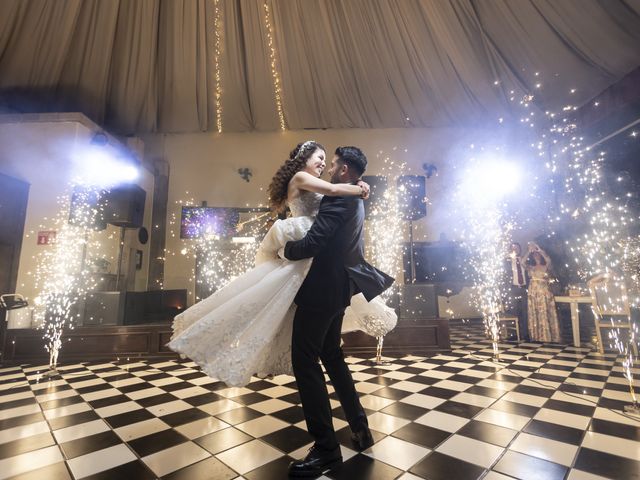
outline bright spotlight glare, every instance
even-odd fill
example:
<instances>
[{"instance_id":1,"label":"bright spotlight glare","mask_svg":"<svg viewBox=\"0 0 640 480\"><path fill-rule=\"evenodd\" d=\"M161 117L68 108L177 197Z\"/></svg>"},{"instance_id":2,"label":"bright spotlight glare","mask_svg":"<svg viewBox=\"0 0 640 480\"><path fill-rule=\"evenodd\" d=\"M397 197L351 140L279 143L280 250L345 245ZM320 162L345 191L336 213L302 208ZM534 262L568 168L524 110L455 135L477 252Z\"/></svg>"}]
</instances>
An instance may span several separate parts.
<instances>
[{"instance_id":1,"label":"bright spotlight glare","mask_svg":"<svg viewBox=\"0 0 640 480\"><path fill-rule=\"evenodd\" d=\"M80 153L76 158L77 168L77 182L86 185L102 187L106 188L115 186L122 183L128 183L136 180L139 176L139 172L137 168L124 160L113 156L106 148L92 147Z\"/></svg>"},{"instance_id":2,"label":"bright spotlight glare","mask_svg":"<svg viewBox=\"0 0 640 480\"><path fill-rule=\"evenodd\" d=\"M464 179L465 189L475 200L488 201L496 200L514 192L520 185L521 173L517 165L512 162L497 160L490 160L476 163L466 170Z\"/></svg>"}]
</instances>

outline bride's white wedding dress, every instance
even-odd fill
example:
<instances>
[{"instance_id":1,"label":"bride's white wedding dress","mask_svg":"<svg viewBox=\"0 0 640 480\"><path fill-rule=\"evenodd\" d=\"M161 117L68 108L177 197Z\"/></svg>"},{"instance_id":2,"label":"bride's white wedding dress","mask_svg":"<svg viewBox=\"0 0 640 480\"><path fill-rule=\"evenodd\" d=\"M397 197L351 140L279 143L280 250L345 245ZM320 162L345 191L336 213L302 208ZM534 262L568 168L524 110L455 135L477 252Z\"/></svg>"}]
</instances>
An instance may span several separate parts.
<instances>
[{"instance_id":1,"label":"bride's white wedding dress","mask_svg":"<svg viewBox=\"0 0 640 480\"><path fill-rule=\"evenodd\" d=\"M207 298L189 308L174 319L172 339L168 345L171 349L192 359L208 375L232 386L248 385L252 375L261 376L284 374L292 375L291 358L291 339L293 318L295 311L294 298L310 267L312 259L293 261L280 259L276 253L287 241L301 239L310 228L318 211L322 195L311 192L303 192L289 203L293 217L276 221L263 240L256 256L256 266ZM352 298L351 306L345 312L343 331L361 330L374 336L383 335L395 327L397 316L379 297L368 303L361 293Z\"/></svg>"}]
</instances>

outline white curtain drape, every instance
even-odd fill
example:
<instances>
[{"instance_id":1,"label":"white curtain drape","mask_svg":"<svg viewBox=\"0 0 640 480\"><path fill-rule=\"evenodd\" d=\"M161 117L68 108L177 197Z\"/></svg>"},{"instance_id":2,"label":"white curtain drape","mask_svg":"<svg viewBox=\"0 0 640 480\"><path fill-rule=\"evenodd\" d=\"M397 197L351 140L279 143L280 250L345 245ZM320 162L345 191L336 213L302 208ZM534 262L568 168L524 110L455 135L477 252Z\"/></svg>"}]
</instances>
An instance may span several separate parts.
<instances>
[{"instance_id":1,"label":"white curtain drape","mask_svg":"<svg viewBox=\"0 0 640 480\"><path fill-rule=\"evenodd\" d=\"M470 126L508 114L510 90L535 92L539 108L553 108L567 102L580 105L640 65L640 0L217 0L220 17L220 70L223 131L277 130L280 124L275 102L264 5L269 6L282 89L282 105L288 129ZM216 126L214 48L214 0L1 0L0 5L0 107L3 111L78 110L119 133L215 131Z\"/></svg>"}]
</instances>

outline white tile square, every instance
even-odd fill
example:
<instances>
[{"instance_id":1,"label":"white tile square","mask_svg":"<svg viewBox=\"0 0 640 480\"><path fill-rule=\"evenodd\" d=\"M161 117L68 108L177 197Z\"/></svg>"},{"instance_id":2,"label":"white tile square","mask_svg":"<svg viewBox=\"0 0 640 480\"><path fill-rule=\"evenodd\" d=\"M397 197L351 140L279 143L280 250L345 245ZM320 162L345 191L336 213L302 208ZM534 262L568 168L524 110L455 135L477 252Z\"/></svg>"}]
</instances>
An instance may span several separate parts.
<instances>
[{"instance_id":1,"label":"white tile square","mask_svg":"<svg viewBox=\"0 0 640 480\"><path fill-rule=\"evenodd\" d=\"M509 391L516 387L517 384L509 382L494 380L489 379L485 379L477 383L478 387L479 386L505 391Z\"/></svg>"},{"instance_id":2,"label":"white tile square","mask_svg":"<svg viewBox=\"0 0 640 480\"><path fill-rule=\"evenodd\" d=\"M493 398L475 394L471 394L466 392L463 392L458 394L451 398L452 401L454 401L466 404L485 408L489 406L497 400Z\"/></svg>"},{"instance_id":3,"label":"white tile square","mask_svg":"<svg viewBox=\"0 0 640 480\"><path fill-rule=\"evenodd\" d=\"M366 382L359 382L355 384L356 391L357 391L362 394L369 394L378 390L385 387L382 385Z\"/></svg>"},{"instance_id":4,"label":"white tile square","mask_svg":"<svg viewBox=\"0 0 640 480\"><path fill-rule=\"evenodd\" d=\"M36 403L26 405L9 409L0 410L0 420L4 420L30 414L38 413L41 411L40 406Z\"/></svg>"},{"instance_id":5,"label":"white tile square","mask_svg":"<svg viewBox=\"0 0 640 480\"><path fill-rule=\"evenodd\" d=\"M631 459L636 461L640 461L640 444L639 442L598 433L591 431L587 431L583 440L582 445L584 447Z\"/></svg>"},{"instance_id":6,"label":"white tile square","mask_svg":"<svg viewBox=\"0 0 640 480\"><path fill-rule=\"evenodd\" d=\"M157 379L158 380L153 380L149 382L151 384L158 387L182 382L183 380L179 378L171 376L169 376L169 377Z\"/></svg>"},{"instance_id":7,"label":"white tile square","mask_svg":"<svg viewBox=\"0 0 640 480\"><path fill-rule=\"evenodd\" d=\"M571 427L582 430L586 429L591 419L592 418L583 416L546 408L543 408L538 411L534 417L535 419L565 426Z\"/></svg>"},{"instance_id":8,"label":"white tile square","mask_svg":"<svg viewBox=\"0 0 640 480\"><path fill-rule=\"evenodd\" d=\"M157 387L144 388L146 389L136 390L124 394L128 397L133 400L137 400L147 398L152 396L161 395L165 394L165 391Z\"/></svg>"},{"instance_id":9,"label":"white tile square","mask_svg":"<svg viewBox=\"0 0 640 480\"><path fill-rule=\"evenodd\" d=\"M276 398L271 399L267 400L251 405L251 409L256 410L264 414L268 414L282 410L294 405Z\"/></svg>"},{"instance_id":10,"label":"white tile square","mask_svg":"<svg viewBox=\"0 0 640 480\"><path fill-rule=\"evenodd\" d=\"M596 418L624 424L627 425L631 425L638 428L638 420L633 420L635 419L625 417L615 412L613 412L606 408L600 407L596 407L593 417Z\"/></svg>"},{"instance_id":11,"label":"white tile square","mask_svg":"<svg viewBox=\"0 0 640 480\"><path fill-rule=\"evenodd\" d=\"M577 446L572 445L557 441L525 433L521 433L509 447L512 450L556 463L564 465L569 467L573 464L574 458L578 450Z\"/></svg>"},{"instance_id":12,"label":"white tile square","mask_svg":"<svg viewBox=\"0 0 640 480\"><path fill-rule=\"evenodd\" d=\"M193 408L190 404L182 400L176 400L165 403L148 407L147 410L153 414L159 417L170 414Z\"/></svg>"},{"instance_id":13,"label":"white tile square","mask_svg":"<svg viewBox=\"0 0 640 480\"><path fill-rule=\"evenodd\" d=\"M214 417L209 417L175 427L175 430L191 440L198 438L213 432L221 430L230 426L226 423Z\"/></svg>"},{"instance_id":14,"label":"white tile square","mask_svg":"<svg viewBox=\"0 0 640 480\"><path fill-rule=\"evenodd\" d=\"M547 401L547 397L544 397L533 395L516 392L511 391L505 394L502 398L502 400L507 400L519 404L523 404L538 407L542 407Z\"/></svg>"},{"instance_id":15,"label":"white tile square","mask_svg":"<svg viewBox=\"0 0 640 480\"><path fill-rule=\"evenodd\" d=\"M36 397L38 402L41 403L47 402L53 400L61 399L71 397L79 394L73 389L64 390L47 394L41 394Z\"/></svg>"},{"instance_id":16,"label":"white tile square","mask_svg":"<svg viewBox=\"0 0 640 480\"><path fill-rule=\"evenodd\" d=\"M217 458L239 473L244 474L278 458L282 457L284 454L272 447L258 440L254 440L249 442L225 451L216 455Z\"/></svg>"},{"instance_id":17,"label":"white tile square","mask_svg":"<svg viewBox=\"0 0 640 480\"><path fill-rule=\"evenodd\" d=\"M494 445L459 435L453 435L435 450L437 451L462 460L487 468L491 467L502 453L504 449Z\"/></svg>"},{"instance_id":18,"label":"white tile square","mask_svg":"<svg viewBox=\"0 0 640 480\"><path fill-rule=\"evenodd\" d=\"M96 409L95 412L100 416L104 418L140 409L142 408L140 405L133 401L128 401Z\"/></svg>"},{"instance_id":19,"label":"white tile square","mask_svg":"<svg viewBox=\"0 0 640 480\"><path fill-rule=\"evenodd\" d=\"M415 420L416 423L422 424L431 427L450 432L455 432L470 421L465 418L433 410Z\"/></svg>"},{"instance_id":20,"label":"white tile square","mask_svg":"<svg viewBox=\"0 0 640 480\"><path fill-rule=\"evenodd\" d=\"M576 469L572 469L569 473L567 480L609 480L607 478L595 475Z\"/></svg>"},{"instance_id":21,"label":"white tile square","mask_svg":"<svg viewBox=\"0 0 640 480\"><path fill-rule=\"evenodd\" d=\"M394 384L390 387L397 389L409 392L415 393L425 389L426 385L419 383L408 381L401 381Z\"/></svg>"},{"instance_id":22,"label":"white tile square","mask_svg":"<svg viewBox=\"0 0 640 480\"><path fill-rule=\"evenodd\" d=\"M142 458L143 462L159 477L163 476L180 469L193 464L206 458L211 456L211 454L193 442L186 442Z\"/></svg>"},{"instance_id":23,"label":"white tile square","mask_svg":"<svg viewBox=\"0 0 640 480\"><path fill-rule=\"evenodd\" d=\"M113 468L136 459L134 454L124 443L111 447L93 452L86 455L80 456L67 461L68 466L73 474L74 478L78 479Z\"/></svg>"},{"instance_id":24,"label":"white tile square","mask_svg":"<svg viewBox=\"0 0 640 480\"><path fill-rule=\"evenodd\" d=\"M453 373L436 370L429 370L418 374L421 376L431 378L446 379L454 375Z\"/></svg>"},{"instance_id":25,"label":"white tile square","mask_svg":"<svg viewBox=\"0 0 640 480\"><path fill-rule=\"evenodd\" d=\"M31 391L26 391L22 392L5 394L4 390L0 389L0 404L12 401L19 400L27 398L31 398L34 397L34 393Z\"/></svg>"},{"instance_id":26,"label":"white tile square","mask_svg":"<svg viewBox=\"0 0 640 480\"><path fill-rule=\"evenodd\" d=\"M390 372L383 374L382 377L399 380L405 380L414 376L414 374L410 374L405 372L391 371ZM395 383L393 386L395 387Z\"/></svg>"},{"instance_id":27,"label":"white tile square","mask_svg":"<svg viewBox=\"0 0 640 480\"><path fill-rule=\"evenodd\" d=\"M417 463L428 454L430 450L406 441L388 436L375 444L370 448L362 452L368 456L393 466L402 470L407 470Z\"/></svg>"},{"instance_id":28,"label":"white tile square","mask_svg":"<svg viewBox=\"0 0 640 480\"><path fill-rule=\"evenodd\" d=\"M152 418L143 421L127 425L114 429L114 431L123 441L129 441L169 429L171 427L158 418Z\"/></svg>"},{"instance_id":29,"label":"white tile square","mask_svg":"<svg viewBox=\"0 0 640 480\"><path fill-rule=\"evenodd\" d=\"M15 476L54 464L54 463L63 462L64 458L61 453L57 445L52 446L11 457L0 460L0 479L3 479Z\"/></svg>"},{"instance_id":30,"label":"white tile square","mask_svg":"<svg viewBox=\"0 0 640 480\"><path fill-rule=\"evenodd\" d=\"M204 394L208 394L210 391L199 386L195 386L187 388L171 392L175 396L181 399L190 398L199 395Z\"/></svg>"},{"instance_id":31,"label":"white tile square","mask_svg":"<svg viewBox=\"0 0 640 480\"><path fill-rule=\"evenodd\" d=\"M289 426L289 423L283 421L274 417L267 415L236 425L234 427L256 438L260 437Z\"/></svg>"},{"instance_id":32,"label":"white tile square","mask_svg":"<svg viewBox=\"0 0 640 480\"><path fill-rule=\"evenodd\" d=\"M120 391L114 388L105 389L97 391L84 394L80 395L84 400L88 402L96 400L113 396L120 395L121 393Z\"/></svg>"},{"instance_id":33,"label":"white tile square","mask_svg":"<svg viewBox=\"0 0 640 480\"><path fill-rule=\"evenodd\" d=\"M243 405L236 402L229 400L225 399L210 403L201 405L197 407L201 410L212 415L216 415L220 413L243 407Z\"/></svg>"},{"instance_id":34,"label":"white tile square","mask_svg":"<svg viewBox=\"0 0 640 480\"><path fill-rule=\"evenodd\" d=\"M3 430L0 430L0 444L2 444L50 431L46 420L25 425L15 427Z\"/></svg>"},{"instance_id":35,"label":"white tile square","mask_svg":"<svg viewBox=\"0 0 640 480\"><path fill-rule=\"evenodd\" d=\"M379 412L375 412L374 414L368 416L369 427L374 430L384 433L388 435L411 422L408 420L397 417Z\"/></svg>"},{"instance_id":36,"label":"white tile square","mask_svg":"<svg viewBox=\"0 0 640 480\"><path fill-rule=\"evenodd\" d=\"M374 410L380 410L396 402L394 400L374 395L366 395L359 398L362 406L367 409Z\"/></svg>"},{"instance_id":37,"label":"white tile square","mask_svg":"<svg viewBox=\"0 0 640 480\"><path fill-rule=\"evenodd\" d=\"M241 387L230 387L214 392L218 395L231 399L235 397L247 394L254 393L254 391L247 388Z\"/></svg>"},{"instance_id":38,"label":"white tile square","mask_svg":"<svg viewBox=\"0 0 640 480\"><path fill-rule=\"evenodd\" d=\"M430 410L435 408L446 401L446 399L431 396L423 394L415 393L404 398L400 400L400 402L424 408L430 409Z\"/></svg>"},{"instance_id":39,"label":"white tile square","mask_svg":"<svg viewBox=\"0 0 640 480\"><path fill-rule=\"evenodd\" d=\"M531 418L505 412L494 410L489 408L483 411L474 418L474 420L482 421L496 425L516 430L521 430L529 421Z\"/></svg>"},{"instance_id":40,"label":"white tile square","mask_svg":"<svg viewBox=\"0 0 640 480\"><path fill-rule=\"evenodd\" d=\"M136 377L131 377L133 378L127 378L120 380L115 380L110 382L112 386L116 388L120 388L126 386L142 383L144 382L144 380L140 378Z\"/></svg>"},{"instance_id":41,"label":"white tile square","mask_svg":"<svg viewBox=\"0 0 640 480\"><path fill-rule=\"evenodd\" d=\"M103 420L99 419L93 421L71 426L54 431L53 433L58 443L62 443L100 433L111 429L109 427Z\"/></svg>"}]
</instances>

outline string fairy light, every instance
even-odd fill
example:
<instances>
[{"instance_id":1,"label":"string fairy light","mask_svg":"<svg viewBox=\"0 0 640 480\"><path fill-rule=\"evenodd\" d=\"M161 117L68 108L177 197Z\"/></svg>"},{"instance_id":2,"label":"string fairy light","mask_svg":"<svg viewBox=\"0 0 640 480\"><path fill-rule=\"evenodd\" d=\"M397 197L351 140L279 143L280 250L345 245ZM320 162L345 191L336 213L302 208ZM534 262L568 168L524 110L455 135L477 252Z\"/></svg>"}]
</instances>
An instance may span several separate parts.
<instances>
[{"instance_id":1,"label":"string fairy light","mask_svg":"<svg viewBox=\"0 0 640 480\"><path fill-rule=\"evenodd\" d=\"M219 4L220 0L214 0L213 4L214 4L214 55L215 102L216 118L216 126L218 133L222 133L223 127L222 89L221 70L220 64L221 52L221 47L222 43L221 38L221 10Z\"/></svg>"},{"instance_id":2,"label":"string fairy light","mask_svg":"<svg viewBox=\"0 0 640 480\"><path fill-rule=\"evenodd\" d=\"M271 12L267 1L265 1L263 5L264 9L265 28L267 39L267 44L269 51L270 67L273 81L274 93L274 98L280 126L280 130L285 131L286 129L286 124L283 107L282 98L281 79L277 64L277 54L274 40L273 27L271 19Z\"/></svg>"}]
</instances>

